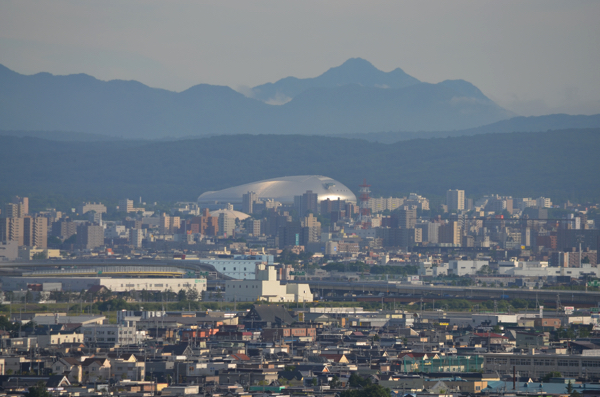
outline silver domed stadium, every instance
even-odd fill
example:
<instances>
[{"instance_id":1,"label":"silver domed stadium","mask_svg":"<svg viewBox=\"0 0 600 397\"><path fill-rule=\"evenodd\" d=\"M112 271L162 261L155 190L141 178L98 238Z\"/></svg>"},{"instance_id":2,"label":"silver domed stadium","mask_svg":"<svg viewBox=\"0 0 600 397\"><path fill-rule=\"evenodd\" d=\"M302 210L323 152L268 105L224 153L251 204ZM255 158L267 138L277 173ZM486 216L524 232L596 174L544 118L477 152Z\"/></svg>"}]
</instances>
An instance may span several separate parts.
<instances>
[{"instance_id":1,"label":"silver domed stadium","mask_svg":"<svg viewBox=\"0 0 600 397\"><path fill-rule=\"evenodd\" d=\"M206 208L215 208L222 207L229 203L238 209L242 204L242 196L249 192L254 192L259 199L279 201L283 204L294 204L294 196L298 196L303 194L309 190L318 195L318 200L320 201L328 199L333 200L345 200L349 202L356 203L356 197L349 188L340 182L326 176L314 175L304 175L302 176L291 176L281 177L249 183L217 191L211 191L201 194L198 199L199 206Z\"/></svg>"}]
</instances>

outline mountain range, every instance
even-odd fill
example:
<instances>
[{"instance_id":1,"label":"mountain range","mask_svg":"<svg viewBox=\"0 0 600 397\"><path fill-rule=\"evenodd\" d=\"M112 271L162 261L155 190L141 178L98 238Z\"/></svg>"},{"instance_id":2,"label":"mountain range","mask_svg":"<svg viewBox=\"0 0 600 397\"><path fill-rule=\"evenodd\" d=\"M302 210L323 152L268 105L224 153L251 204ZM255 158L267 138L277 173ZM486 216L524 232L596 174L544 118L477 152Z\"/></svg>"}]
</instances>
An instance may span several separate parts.
<instances>
[{"instance_id":1,"label":"mountain range","mask_svg":"<svg viewBox=\"0 0 600 397\"><path fill-rule=\"evenodd\" d=\"M84 74L57 76L46 73L22 75L0 65L0 130L71 131L138 139L145 138L171 138L228 134L295 134L326 135L364 133L380 131L447 131L473 128L511 118L514 114L498 106L473 85L463 80L449 80L434 84L422 82L397 69L387 73L379 70L365 60L354 58L314 78L302 79L291 77L252 88L254 98L247 97L229 87L200 84L179 93L150 87L135 81L114 80L105 82ZM283 105L270 104L279 97L285 99Z\"/></svg>"},{"instance_id":2,"label":"mountain range","mask_svg":"<svg viewBox=\"0 0 600 397\"><path fill-rule=\"evenodd\" d=\"M485 194L511 195L515 197L550 197L555 202L597 200L600 195L600 184L594 183L600 163L597 149L600 145L600 129L574 129L565 131L497 133L445 138L419 139L388 144L336 137L292 135L254 135L218 136L170 141L129 140L86 142L53 141L30 137L0 136L0 202L7 202L15 195L30 197L32 205L41 209L48 207L71 208L85 200L114 202L125 197L143 197L145 201L194 201L203 192L286 175L325 175L340 181L356 193L364 177L371 186L373 197L399 197L414 192L432 199L443 197L448 189L464 189L468 197L480 197Z\"/></svg>"}]
</instances>

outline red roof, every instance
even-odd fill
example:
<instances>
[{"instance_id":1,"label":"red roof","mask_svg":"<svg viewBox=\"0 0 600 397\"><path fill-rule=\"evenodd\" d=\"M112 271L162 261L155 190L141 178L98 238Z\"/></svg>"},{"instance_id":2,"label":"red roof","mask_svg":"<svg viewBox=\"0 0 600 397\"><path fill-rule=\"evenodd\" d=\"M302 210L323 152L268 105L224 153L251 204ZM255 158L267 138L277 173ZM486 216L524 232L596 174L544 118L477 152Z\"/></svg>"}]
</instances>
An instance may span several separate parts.
<instances>
[{"instance_id":1,"label":"red roof","mask_svg":"<svg viewBox=\"0 0 600 397\"><path fill-rule=\"evenodd\" d=\"M230 356L236 360L243 361L249 361L251 360L250 357L244 354L233 354Z\"/></svg>"}]
</instances>

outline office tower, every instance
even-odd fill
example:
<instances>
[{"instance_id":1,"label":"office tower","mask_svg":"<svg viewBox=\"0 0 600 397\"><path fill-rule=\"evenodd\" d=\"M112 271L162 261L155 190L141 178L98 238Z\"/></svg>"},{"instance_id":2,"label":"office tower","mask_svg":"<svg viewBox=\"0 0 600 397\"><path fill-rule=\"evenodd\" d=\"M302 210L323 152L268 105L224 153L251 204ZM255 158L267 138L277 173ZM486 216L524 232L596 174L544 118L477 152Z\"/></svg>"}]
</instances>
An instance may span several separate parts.
<instances>
[{"instance_id":1,"label":"office tower","mask_svg":"<svg viewBox=\"0 0 600 397\"><path fill-rule=\"evenodd\" d=\"M449 244L460 245L461 241L461 230L458 221L450 221L446 224L442 224L439 229L439 243L444 243Z\"/></svg>"},{"instance_id":2,"label":"office tower","mask_svg":"<svg viewBox=\"0 0 600 397\"><path fill-rule=\"evenodd\" d=\"M82 224L77 227L77 244L79 248L84 249L91 249L103 246L104 244L104 228L98 225Z\"/></svg>"},{"instance_id":3,"label":"office tower","mask_svg":"<svg viewBox=\"0 0 600 397\"><path fill-rule=\"evenodd\" d=\"M258 201L258 197L256 193L251 191L250 191L245 194L243 194L242 199L242 212L246 213L247 214L252 214L254 211L254 204Z\"/></svg>"},{"instance_id":4,"label":"office tower","mask_svg":"<svg viewBox=\"0 0 600 397\"><path fill-rule=\"evenodd\" d=\"M465 209L465 194L464 190L448 190L447 192L446 203L448 207L448 211L459 211Z\"/></svg>"},{"instance_id":5,"label":"office tower","mask_svg":"<svg viewBox=\"0 0 600 397\"><path fill-rule=\"evenodd\" d=\"M129 240L131 245L135 248L141 248L142 246L143 234L143 230L141 229L133 228L129 230Z\"/></svg>"},{"instance_id":6,"label":"office tower","mask_svg":"<svg viewBox=\"0 0 600 397\"><path fill-rule=\"evenodd\" d=\"M219 214L218 221L218 226L219 234L226 237L232 236L234 232L235 228L235 218L231 216L224 212Z\"/></svg>"},{"instance_id":7,"label":"office tower","mask_svg":"<svg viewBox=\"0 0 600 397\"><path fill-rule=\"evenodd\" d=\"M69 219L65 219L52 223L52 235L60 238L64 240L69 238L77 233L77 224Z\"/></svg>"},{"instance_id":8,"label":"office tower","mask_svg":"<svg viewBox=\"0 0 600 397\"><path fill-rule=\"evenodd\" d=\"M401 207L393 213L393 217L397 220L397 227L402 228L414 228L416 224L417 215L416 211L416 207L403 206Z\"/></svg>"},{"instance_id":9,"label":"office tower","mask_svg":"<svg viewBox=\"0 0 600 397\"><path fill-rule=\"evenodd\" d=\"M133 200L125 199L121 200L119 200L119 211L122 212L133 212Z\"/></svg>"},{"instance_id":10,"label":"office tower","mask_svg":"<svg viewBox=\"0 0 600 397\"><path fill-rule=\"evenodd\" d=\"M301 217L305 216L308 212L317 213L318 211L318 194L314 193L310 190L303 194L304 195L298 196L294 196L294 205L299 216Z\"/></svg>"}]
</instances>

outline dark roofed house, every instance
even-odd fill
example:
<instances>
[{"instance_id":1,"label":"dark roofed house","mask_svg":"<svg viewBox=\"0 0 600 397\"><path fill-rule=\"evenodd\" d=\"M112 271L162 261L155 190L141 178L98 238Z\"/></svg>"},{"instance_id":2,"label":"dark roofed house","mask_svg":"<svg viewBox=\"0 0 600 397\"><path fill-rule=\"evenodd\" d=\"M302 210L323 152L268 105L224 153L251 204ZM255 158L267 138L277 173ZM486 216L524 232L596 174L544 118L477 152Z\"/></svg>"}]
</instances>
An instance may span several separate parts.
<instances>
[{"instance_id":1,"label":"dark roofed house","mask_svg":"<svg viewBox=\"0 0 600 397\"><path fill-rule=\"evenodd\" d=\"M176 345L167 345L163 347L162 352L163 355L176 356L190 356L192 355L192 351L191 347L187 344L178 344Z\"/></svg>"},{"instance_id":2,"label":"dark roofed house","mask_svg":"<svg viewBox=\"0 0 600 397\"><path fill-rule=\"evenodd\" d=\"M285 307L278 305L253 305L250 311L245 315L244 322L247 328L261 328L279 326L279 327L291 325L294 321L293 317L290 314Z\"/></svg>"}]
</instances>

